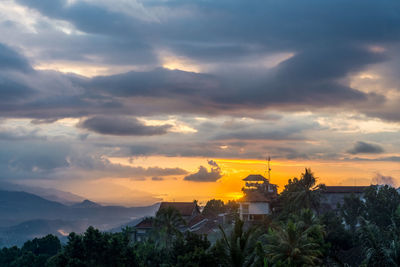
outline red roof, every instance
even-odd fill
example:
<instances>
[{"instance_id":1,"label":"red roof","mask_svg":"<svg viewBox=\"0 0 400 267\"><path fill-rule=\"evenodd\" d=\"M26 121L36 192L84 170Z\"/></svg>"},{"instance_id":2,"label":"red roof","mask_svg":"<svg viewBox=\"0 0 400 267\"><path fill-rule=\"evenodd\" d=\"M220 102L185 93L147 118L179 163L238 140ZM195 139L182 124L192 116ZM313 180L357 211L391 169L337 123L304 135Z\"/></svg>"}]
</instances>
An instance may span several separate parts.
<instances>
[{"instance_id":1,"label":"red roof","mask_svg":"<svg viewBox=\"0 0 400 267\"><path fill-rule=\"evenodd\" d=\"M359 193L363 193L365 189L368 186L326 186L326 190L322 191L325 193Z\"/></svg>"},{"instance_id":2,"label":"red roof","mask_svg":"<svg viewBox=\"0 0 400 267\"><path fill-rule=\"evenodd\" d=\"M193 202L162 202L159 208L159 210L164 209L170 207L172 207L178 210L182 216L192 216L195 210L199 211L198 205Z\"/></svg>"},{"instance_id":3,"label":"red roof","mask_svg":"<svg viewBox=\"0 0 400 267\"><path fill-rule=\"evenodd\" d=\"M135 225L135 228L152 228L153 224L153 218L147 218L149 217L145 218L142 221Z\"/></svg>"}]
</instances>

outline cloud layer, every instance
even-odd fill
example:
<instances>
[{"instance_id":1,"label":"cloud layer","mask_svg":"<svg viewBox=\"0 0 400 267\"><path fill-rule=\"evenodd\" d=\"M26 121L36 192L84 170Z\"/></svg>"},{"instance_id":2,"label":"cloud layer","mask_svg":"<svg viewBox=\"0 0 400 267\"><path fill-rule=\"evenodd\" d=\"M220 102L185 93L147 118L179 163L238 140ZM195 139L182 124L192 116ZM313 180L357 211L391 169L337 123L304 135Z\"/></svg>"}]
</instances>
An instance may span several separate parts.
<instances>
[{"instance_id":1,"label":"cloud layer","mask_svg":"<svg viewBox=\"0 0 400 267\"><path fill-rule=\"evenodd\" d=\"M273 157L300 160L345 160L398 161L400 145L399 79L396 71L399 67L400 5L397 1L352 1L336 0L332 2L309 0L300 3L287 0L254 2L230 1L126 1L58 0L52 1L6 0L0 3L0 141L3 147L0 157L1 179L67 179L71 177L94 177L109 176L159 180L168 175L186 176L188 181L217 181L222 175L219 167L209 162L211 170L201 165L197 173L189 174L182 168L134 167L112 163L112 157L168 156L218 158L263 158L267 152ZM359 154L369 154L369 159L358 158Z\"/></svg>"}]
</instances>

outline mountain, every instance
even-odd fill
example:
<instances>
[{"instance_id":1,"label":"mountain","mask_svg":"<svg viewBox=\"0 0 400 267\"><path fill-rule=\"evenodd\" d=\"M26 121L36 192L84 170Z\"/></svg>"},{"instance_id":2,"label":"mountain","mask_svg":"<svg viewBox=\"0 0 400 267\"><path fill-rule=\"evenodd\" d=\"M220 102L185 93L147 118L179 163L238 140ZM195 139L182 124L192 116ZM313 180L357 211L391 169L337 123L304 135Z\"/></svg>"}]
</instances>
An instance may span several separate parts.
<instances>
[{"instance_id":1,"label":"mountain","mask_svg":"<svg viewBox=\"0 0 400 267\"><path fill-rule=\"evenodd\" d=\"M79 203L77 203L73 205L71 205L71 207L76 208L92 208L101 207L101 205L86 199L86 200L83 201Z\"/></svg>"},{"instance_id":2,"label":"mountain","mask_svg":"<svg viewBox=\"0 0 400 267\"><path fill-rule=\"evenodd\" d=\"M12 183L4 182L0 182L0 190L11 191L22 191L33 194L37 195L48 200L53 201L59 202L63 204L70 205L76 203L81 202L85 199L78 195L52 188L32 187L33 186L21 185Z\"/></svg>"},{"instance_id":3,"label":"mountain","mask_svg":"<svg viewBox=\"0 0 400 267\"><path fill-rule=\"evenodd\" d=\"M67 212L67 207L60 203L52 201L47 200L38 196L28 193L24 192L20 192L8 191L0 190L0 226L8 225L17 223L21 222L25 220L34 219L54 219L61 216Z\"/></svg>"},{"instance_id":4,"label":"mountain","mask_svg":"<svg viewBox=\"0 0 400 267\"><path fill-rule=\"evenodd\" d=\"M76 232L83 232L82 226L86 227L91 225L101 230L111 229L130 222L135 219L147 216L153 216L158 208L159 204L155 204L150 206L139 207L103 206L89 200L85 200L80 203L69 206L58 202L48 200L39 196L25 192L8 191L0 190L0 240L22 240L26 239L46 233L57 233L57 230L63 230L59 234L63 233ZM39 232L38 228L46 230ZM6 243L12 245L17 243ZM19 230L24 228L24 231Z\"/></svg>"}]
</instances>

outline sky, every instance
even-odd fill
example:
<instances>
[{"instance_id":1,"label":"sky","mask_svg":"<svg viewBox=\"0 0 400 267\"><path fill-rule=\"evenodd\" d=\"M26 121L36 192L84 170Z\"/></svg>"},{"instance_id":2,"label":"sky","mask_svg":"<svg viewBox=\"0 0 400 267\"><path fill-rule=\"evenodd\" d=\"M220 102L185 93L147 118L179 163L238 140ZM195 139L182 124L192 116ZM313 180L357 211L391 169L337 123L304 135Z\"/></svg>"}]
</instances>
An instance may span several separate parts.
<instances>
[{"instance_id":1,"label":"sky","mask_svg":"<svg viewBox=\"0 0 400 267\"><path fill-rule=\"evenodd\" d=\"M271 180L282 190L288 179L300 176L305 168L311 168L320 182L329 185L367 185L371 183L387 183L400 187L400 79L398 73L400 62L400 2L393 0L374 1L364 0L301 1L273 0L258 1L224 0L217 1L205 0L1 0L0 9L0 181L65 190L102 203L119 204L130 206L150 204L160 201L205 201L212 198L235 199L241 196L242 179L252 173L267 175L266 157L271 157Z\"/></svg>"}]
</instances>

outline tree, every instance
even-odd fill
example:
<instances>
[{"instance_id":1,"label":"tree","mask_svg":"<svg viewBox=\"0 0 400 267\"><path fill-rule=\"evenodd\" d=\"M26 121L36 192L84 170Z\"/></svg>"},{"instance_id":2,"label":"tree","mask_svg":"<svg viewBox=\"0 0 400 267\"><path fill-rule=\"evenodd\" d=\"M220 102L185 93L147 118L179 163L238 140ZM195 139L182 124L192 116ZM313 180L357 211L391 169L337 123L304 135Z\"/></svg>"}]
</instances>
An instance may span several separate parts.
<instances>
[{"instance_id":1,"label":"tree","mask_svg":"<svg viewBox=\"0 0 400 267\"><path fill-rule=\"evenodd\" d=\"M129 231L125 231L120 233L104 233L90 226L83 235L78 235L74 233L71 233L68 238L68 242L65 246L62 252L53 257L48 261L47 265L60 267L67 266L105 266L119 266L134 267L139 266L138 261L134 252L132 243L130 243L128 235Z\"/></svg>"},{"instance_id":2,"label":"tree","mask_svg":"<svg viewBox=\"0 0 400 267\"><path fill-rule=\"evenodd\" d=\"M396 189L387 185L371 185L366 189L364 194L365 204L366 219L371 222L375 223L379 227L386 227L392 224L392 218L393 218L398 206L400 205L400 196L396 190Z\"/></svg>"},{"instance_id":3,"label":"tree","mask_svg":"<svg viewBox=\"0 0 400 267\"><path fill-rule=\"evenodd\" d=\"M316 184L317 180L311 170L306 168L300 179L294 178L293 180L289 179L288 183L279 197L279 202L283 205L282 208L286 214L291 213L295 213L299 211L304 208L313 210L318 212L319 206L320 205L321 191L325 189L325 185L321 184Z\"/></svg>"},{"instance_id":4,"label":"tree","mask_svg":"<svg viewBox=\"0 0 400 267\"><path fill-rule=\"evenodd\" d=\"M207 217L215 217L219 215L217 214L224 213L226 210L226 208L223 201L221 200L212 199L207 202L202 212L203 215Z\"/></svg>"},{"instance_id":5,"label":"tree","mask_svg":"<svg viewBox=\"0 0 400 267\"><path fill-rule=\"evenodd\" d=\"M397 266L392 264L391 265L389 253L386 247L387 243L387 238L385 238L385 234L380 230L378 226L365 220L361 220L361 226L358 230L359 235L359 239L362 246L365 258L364 263L368 266Z\"/></svg>"},{"instance_id":6,"label":"tree","mask_svg":"<svg viewBox=\"0 0 400 267\"><path fill-rule=\"evenodd\" d=\"M46 236L41 238L34 238L33 240L25 242L22 248L23 253L24 252L28 252L29 251L33 253L35 255L43 254L45 255L52 256L58 253L61 249L61 245L60 241L57 236L51 235L50 234Z\"/></svg>"},{"instance_id":7,"label":"tree","mask_svg":"<svg viewBox=\"0 0 400 267\"><path fill-rule=\"evenodd\" d=\"M279 263L285 266L316 266L322 262L321 258L322 256L321 248L319 243L313 236L318 229L315 227L304 228L304 224L294 223L293 221L289 220L287 224L275 230L271 229L267 235L267 239L268 243L265 247L267 259L274 264Z\"/></svg>"},{"instance_id":8,"label":"tree","mask_svg":"<svg viewBox=\"0 0 400 267\"><path fill-rule=\"evenodd\" d=\"M328 252L328 257L332 260L339 264L344 265L343 259L340 253L347 250L351 249L353 245L352 238L355 233L352 233L345 228L342 217L338 216L338 214L332 211L326 212L321 216L321 222L325 227L325 231L326 233L325 238L325 242L330 245Z\"/></svg>"},{"instance_id":9,"label":"tree","mask_svg":"<svg viewBox=\"0 0 400 267\"><path fill-rule=\"evenodd\" d=\"M176 237L182 235L181 231L178 229L187 224L182 217L178 210L173 207L167 207L158 211L155 218L154 223L153 235L155 239L161 247L169 249L171 247L172 243Z\"/></svg>"},{"instance_id":10,"label":"tree","mask_svg":"<svg viewBox=\"0 0 400 267\"><path fill-rule=\"evenodd\" d=\"M344 202L343 203L339 208L339 212L348 226L349 226L351 233L355 233L356 227L358 225L360 217L366 215L364 214L365 210L365 205L363 201L357 196L353 194L349 196L344 198Z\"/></svg>"},{"instance_id":11,"label":"tree","mask_svg":"<svg viewBox=\"0 0 400 267\"><path fill-rule=\"evenodd\" d=\"M15 246L8 248L5 248L5 247L0 250L0 266L10 266L14 265L14 266L16 265L12 263L21 255L21 251L18 247Z\"/></svg>"},{"instance_id":12,"label":"tree","mask_svg":"<svg viewBox=\"0 0 400 267\"><path fill-rule=\"evenodd\" d=\"M220 229L222 234L222 238L219 243L224 249L226 258L229 266L240 267L246 266L250 266L254 263L256 256L255 250L257 242L257 228L251 228L246 231L244 228L244 222L240 220L237 220L231 233L229 237L227 235L224 229L221 226Z\"/></svg>"},{"instance_id":13,"label":"tree","mask_svg":"<svg viewBox=\"0 0 400 267\"><path fill-rule=\"evenodd\" d=\"M214 251L209 251L211 244L208 240L206 235L200 235L190 232L186 232L183 237L178 238L174 243L172 251L172 258L173 266L182 267L195 267L206 266L210 267L215 266L219 266L219 259L217 255L215 255Z\"/></svg>"}]
</instances>

